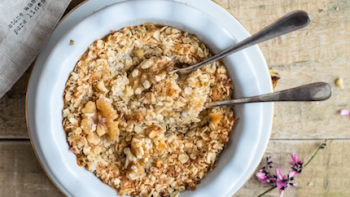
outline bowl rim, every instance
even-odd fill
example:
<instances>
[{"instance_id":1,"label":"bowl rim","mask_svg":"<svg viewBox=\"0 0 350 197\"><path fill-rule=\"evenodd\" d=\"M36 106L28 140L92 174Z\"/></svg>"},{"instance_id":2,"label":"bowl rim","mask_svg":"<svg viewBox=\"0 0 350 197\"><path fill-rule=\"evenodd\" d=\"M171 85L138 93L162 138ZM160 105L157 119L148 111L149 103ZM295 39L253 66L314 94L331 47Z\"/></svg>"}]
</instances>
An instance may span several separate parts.
<instances>
[{"instance_id":1,"label":"bowl rim","mask_svg":"<svg viewBox=\"0 0 350 197\"><path fill-rule=\"evenodd\" d=\"M28 132L33 149L36 156L41 166L46 174L54 185L66 196L67 196L65 192L64 193L60 187L59 187L46 170L42 163L33 143L33 142L30 130L28 115L28 96L32 74L37 59L36 58L32 64L33 65L34 65L31 70L30 73L26 94L25 105L25 110L26 120ZM67 13L58 23L56 27L68 17L69 17L71 13L72 13L81 6L86 3L90 1L88 0L84 0ZM241 26L246 30L242 23L240 23L236 17L225 8L217 2L213 0L208 0L206 1L211 1L215 3L217 5L226 10L228 14L230 14ZM259 47L256 45L255 47L257 48L266 67L268 70L268 67L265 58L262 54ZM117 0L117 2L109 2L109 3L106 7L123 2L126 0ZM265 143L264 152L263 150L264 153L267 147L267 143L269 140L271 134L271 130L272 129L270 129L267 142ZM254 171L253 171L249 177L251 177L254 173L259 164L260 163L257 163ZM174 0L176 1L184 3L188 3L184 0ZM273 102L271 106L272 114L274 110L274 107ZM92 14L89 14L82 19L82 20L91 15L95 13L94 11ZM271 128L272 128L273 117L271 117ZM54 49L56 45L60 40L56 43L55 42L53 49ZM101 7L103 8L96 10L99 11L105 8L105 7ZM273 92L273 89L271 84L271 92ZM261 154L261 158L259 158L260 161L263 156L263 154ZM68 29L66 33L70 31L72 29ZM65 36L65 34L64 33L61 37L61 38ZM81 19L76 25L80 23ZM271 77L269 77L270 81L271 83ZM241 184L242 186L246 181ZM269 72L268 75L270 76ZM94 0L89 0L92 1ZM197 0L192 0L195 1ZM50 56L49 54L48 57Z\"/></svg>"}]
</instances>

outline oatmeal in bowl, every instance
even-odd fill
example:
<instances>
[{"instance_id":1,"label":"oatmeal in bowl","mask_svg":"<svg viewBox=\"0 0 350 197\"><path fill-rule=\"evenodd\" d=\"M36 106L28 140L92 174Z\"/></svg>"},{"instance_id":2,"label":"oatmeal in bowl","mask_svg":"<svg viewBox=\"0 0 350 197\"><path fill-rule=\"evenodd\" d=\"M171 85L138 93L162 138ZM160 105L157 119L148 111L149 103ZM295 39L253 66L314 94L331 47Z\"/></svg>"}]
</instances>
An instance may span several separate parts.
<instances>
[{"instance_id":1,"label":"oatmeal in bowl","mask_svg":"<svg viewBox=\"0 0 350 197\"><path fill-rule=\"evenodd\" d=\"M205 104L214 101L227 100L232 98L233 84L222 61L218 61L203 67L193 72L181 80L174 69L175 65L192 65L202 61L212 55L209 50L196 36L172 27L148 23L143 25L124 28L94 42L81 57L78 61L66 84L64 92L63 124L71 151L77 156L77 164L92 172L104 183L117 190L118 195L143 196L177 196L186 189L194 190L204 177L213 170L220 155L229 140L230 133L236 121L232 106L205 109Z\"/></svg>"}]
</instances>

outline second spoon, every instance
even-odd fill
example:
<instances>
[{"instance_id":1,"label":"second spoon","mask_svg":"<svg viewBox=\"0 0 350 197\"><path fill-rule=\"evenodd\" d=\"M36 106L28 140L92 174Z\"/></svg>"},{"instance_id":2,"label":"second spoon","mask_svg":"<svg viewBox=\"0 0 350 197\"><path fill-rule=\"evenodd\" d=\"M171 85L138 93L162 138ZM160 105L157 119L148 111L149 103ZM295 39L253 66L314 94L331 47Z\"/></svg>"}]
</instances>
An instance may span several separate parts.
<instances>
[{"instance_id":1,"label":"second spoon","mask_svg":"<svg viewBox=\"0 0 350 197\"><path fill-rule=\"evenodd\" d=\"M233 53L241 50L251 46L265 41L282 35L302 28L307 26L310 22L310 17L306 12L297 10L299 11L294 11L282 17L278 20L251 36L246 39L223 51L201 62L191 66L183 68L173 68L180 74L187 74L205 65L209 64L225 57Z\"/></svg>"},{"instance_id":2,"label":"second spoon","mask_svg":"<svg viewBox=\"0 0 350 197\"><path fill-rule=\"evenodd\" d=\"M242 98L223 101L219 101L210 103L206 106L208 108L221 106L241 104L249 103L262 102L268 102L291 101L321 101L326 100L331 97L332 93L332 87L327 83L321 82L313 83L293 88L285 90L267 94L257 96Z\"/></svg>"}]
</instances>

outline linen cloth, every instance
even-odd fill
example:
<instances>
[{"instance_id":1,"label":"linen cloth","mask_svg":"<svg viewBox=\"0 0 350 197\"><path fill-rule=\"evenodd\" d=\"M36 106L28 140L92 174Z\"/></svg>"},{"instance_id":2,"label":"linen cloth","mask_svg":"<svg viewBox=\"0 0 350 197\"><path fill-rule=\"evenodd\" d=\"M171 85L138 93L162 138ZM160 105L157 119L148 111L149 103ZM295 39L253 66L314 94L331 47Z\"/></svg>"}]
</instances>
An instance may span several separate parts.
<instances>
[{"instance_id":1,"label":"linen cloth","mask_svg":"<svg viewBox=\"0 0 350 197\"><path fill-rule=\"evenodd\" d=\"M71 0L3 0L0 4L0 98L6 93L23 74L28 68L38 55L53 31L63 14L70 1Z\"/></svg>"}]
</instances>

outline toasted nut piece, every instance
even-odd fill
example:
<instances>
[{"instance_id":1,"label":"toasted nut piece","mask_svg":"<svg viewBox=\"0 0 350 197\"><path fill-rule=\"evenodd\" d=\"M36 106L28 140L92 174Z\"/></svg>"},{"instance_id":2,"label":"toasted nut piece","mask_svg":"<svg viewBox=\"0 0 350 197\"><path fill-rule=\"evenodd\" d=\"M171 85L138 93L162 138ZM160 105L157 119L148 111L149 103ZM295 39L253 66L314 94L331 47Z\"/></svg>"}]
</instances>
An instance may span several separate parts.
<instances>
[{"instance_id":1,"label":"toasted nut piece","mask_svg":"<svg viewBox=\"0 0 350 197\"><path fill-rule=\"evenodd\" d=\"M191 42L191 39L187 37L186 37L182 39L183 43L186 43L187 44Z\"/></svg>"},{"instance_id":2,"label":"toasted nut piece","mask_svg":"<svg viewBox=\"0 0 350 197\"><path fill-rule=\"evenodd\" d=\"M271 69L268 71L270 71L270 75L272 80L273 88L275 88L278 82L281 78L279 74L279 72L278 74L275 70Z\"/></svg>"},{"instance_id":3,"label":"toasted nut piece","mask_svg":"<svg viewBox=\"0 0 350 197\"><path fill-rule=\"evenodd\" d=\"M216 158L216 153L208 153L207 157L206 162L210 164L210 163L214 163Z\"/></svg>"},{"instance_id":4,"label":"toasted nut piece","mask_svg":"<svg viewBox=\"0 0 350 197\"><path fill-rule=\"evenodd\" d=\"M70 40L70 45L74 45L74 40Z\"/></svg>"},{"instance_id":5,"label":"toasted nut piece","mask_svg":"<svg viewBox=\"0 0 350 197\"><path fill-rule=\"evenodd\" d=\"M107 123L108 125L109 130L107 134L108 139L111 140L115 140L116 138L119 134L119 130L118 125L119 123L116 121L111 121Z\"/></svg>"},{"instance_id":6,"label":"toasted nut piece","mask_svg":"<svg viewBox=\"0 0 350 197\"><path fill-rule=\"evenodd\" d=\"M101 136L105 134L106 132L105 126L103 125L97 125L97 130L96 131L99 136Z\"/></svg>"},{"instance_id":7,"label":"toasted nut piece","mask_svg":"<svg viewBox=\"0 0 350 197\"><path fill-rule=\"evenodd\" d=\"M77 162L78 166L83 166L84 162L85 159L83 158L77 158Z\"/></svg>"},{"instance_id":8,"label":"toasted nut piece","mask_svg":"<svg viewBox=\"0 0 350 197\"><path fill-rule=\"evenodd\" d=\"M126 115L126 119L129 121L135 122L139 124L144 120L144 117L141 112L135 112L135 113L128 115Z\"/></svg>"},{"instance_id":9,"label":"toasted nut piece","mask_svg":"<svg viewBox=\"0 0 350 197\"><path fill-rule=\"evenodd\" d=\"M185 143L184 150L187 151L191 151L191 150L193 146L193 144L191 143Z\"/></svg>"},{"instance_id":10,"label":"toasted nut piece","mask_svg":"<svg viewBox=\"0 0 350 197\"><path fill-rule=\"evenodd\" d=\"M195 131L192 130L186 133L187 138L188 137L192 137L195 136Z\"/></svg>"},{"instance_id":11,"label":"toasted nut piece","mask_svg":"<svg viewBox=\"0 0 350 197\"><path fill-rule=\"evenodd\" d=\"M84 118L81 122L81 127L85 134L90 134L92 131L92 124L90 120L86 118Z\"/></svg>"},{"instance_id":12,"label":"toasted nut piece","mask_svg":"<svg viewBox=\"0 0 350 197\"><path fill-rule=\"evenodd\" d=\"M146 89L149 89L151 86L150 82L147 80L146 79L143 83L143 87Z\"/></svg>"},{"instance_id":13,"label":"toasted nut piece","mask_svg":"<svg viewBox=\"0 0 350 197\"><path fill-rule=\"evenodd\" d=\"M125 91L125 96L129 97L133 95L134 94L134 90L129 86L126 86Z\"/></svg>"},{"instance_id":14,"label":"toasted nut piece","mask_svg":"<svg viewBox=\"0 0 350 197\"><path fill-rule=\"evenodd\" d=\"M185 163L189 160L189 156L187 154L183 153L184 154L180 154L178 157L179 161L184 164Z\"/></svg>"},{"instance_id":15,"label":"toasted nut piece","mask_svg":"<svg viewBox=\"0 0 350 197\"><path fill-rule=\"evenodd\" d=\"M194 160L197 158L197 155L193 153L190 155L190 157L193 161Z\"/></svg>"},{"instance_id":16,"label":"toasted nut piece","mask_svg":"<svg viewBox=\"0 0 350 197\"><path fill-rule=\"evenodd\" d=\"M87 138L88 142L92 144L97 145L100 143L100 139L96 133L94 132L90 132L92 133L88 134Z\"/></svg>"},{"instance_id":17,"label":"toasted nut piece","mask_svg":"<svg viewBox=\"0 0 350 197\"><path fill-rule=\"evenodd\" d=\"M138 69L134 69L132 72L132 77L137 78L135 77L139 76L140 73Z\"/></svg>"},{"instance_id":18,"label":"toasted nut piece","mask_svg":"<svg viewBox=\"0 0 350 197\"><path fill-rule=\"evenodd\" d=\"M210 139L206 133L201 133L201 137L204 139L202 140L209 141Z\"/></svg>"},{"instance_id":19,"label":"toasted nut piece","mask_svg":"<svg viewBox=\"0 0 350 197\"><path fill-rule=\"evenodd\" d=\"M142 69L146 69L150 68L153 64L154 63L153 58L149 59L148 59L144 61L140 64L140 66Z\"/></svg>"},{"instance_id":20,"label":"toasted nut piece","mask_svg":"<svg viewBox=\"0 0 350 197\"><path fill-rule=\"evenodd\" d=\"M134 53L137 57L142 58L144 55L144 51L141 49L138 49L134 50Z\"/></svg>"},{"instance_id":21,"label":"toasted nut piece","mask_svg":"<svg viewBox=\"0 0 350 197\"><path fill-rule=\"evenodd\" d=\"M148 137L152 139L160 135L161 131L162 131L161 127L158 126L153 124L154 125L149 126L145 131L145 133Z\"/></svg>"},{"instance_id":22,"label":"toasted nut piece","mask_svg":"<svg viewBox=\"0 0 350 197\"><path fill-rule=\"evenodd\" d=\"M129 165L127 173L128 178L131 178L129 179L134 180L138 178L145 173L145 170L143 166L136 162L134 162L130 165Z\"/></svg>"},{"instance_id":23,"label":"toasted nut piece","mask_svg":"<svg viewBox=\"0 0 350 197\"><path fill-rule=\"evenodd\" d=\"M160 154L163 154L167 147L166 143L164 142L162 142L158 144L157 148Z\"/></svg>"},{"instance_id":24,"label":"toasted nut piece","mask_svg":"<svg viewBox=\"0 0 350 197\"><path fill-rule=\"evenodd\" d=\"M118 116L116 112L112 106L111 103L107 102L105 99L101 98L97 100L96 103L97 108L99 109L101 113L105 118L109 120L113 120L117 118Z\"/></svg>"},{"instance_id":25,"label":"toasted nut piece","mask_svg":"<svg viewBox=\"0 0 350 197\"><path fill-rule=\"evenodd\" d=\"M176 90L174 88L170 87L167 92L167 96L168 96L172 97L176 95Z\"/></svg>"},{"instance_id":26,"label":"toasted nut piece","mask_svg":"<svg viewBox=\"0 0 350 197\"><path fill-rule=\"evenodd\" d=\"M158 40L159 40L160 35L160 31L158 30L154 32L153 37Z\"/></svg>"},{"instance_id":27,"label":"toasted nut piece","mask_svg":"<svg viewBox=\"0 0 350 197\"><path fill-rule=\"evenodd\" d=\"M142 93L142 89L140 88L136 88L135 93L136 95L140 95Z\"/></svg>"},{"instance_id":28,"label":"toasted nut piece","mask_svg":"<svg viewBox=\"0 0 350 197\"><path fill-rule=\"evenodd\" d=\"M202 140L198 140L196 144L197 147L200 148L203 146L203 141Z\"/></svg>"},{"instance_id":29,"label":"toasted nut piece","mask_svg":"<svg viewBox=\"0 0 350 197\"><path fill-rule=\"evenodd\" d=\"M108 92L108 89L106 88L104 83L102 79L101 81L98 82L96 87L97 87L98 90L102 92Z\"/></svg>"},{"instance_id":30,"label":"toasted nut piece","mask_svg":"<svg viewBox=\"0 0 350 197\"><path fill-rule=\"evenodd\" d=\"M161 166L161 161L158 157L155 161L155 163L156 167L160 168Z\"/></svg>"},{"instance_id":31,"label":"toasted nut piece","mask_svg":"<svg viewBox=\"0 0 350 197\"><path fill-rule=\"evenodd\" d=\"M223 116L222 114L216 113L210 113L209 115L210 119L213 123L218 124L219 123Z\"/></svg>"},{"instance_id":32,"label":"toasted nut piece","mask_svg":"<svg viewBox=\"0 0 350 197\"><path fill-rule=\"evenodd\" d=\"M336 79L336 82L335 82L338 87L343 88L344 87L343 84L343 79L341 78Z\"/></svg>"},{"instance_id":33,"label":"toasted nut piece","mask_svg":"<svg viewBox=\"0 0 350 197\"><path fill-rule=\"evenodd\" d=\"M116 112L112 106L111 103L107 102L105 99L101 98L96 101L96 105L97 107L100 111L102 115L106 120L105 120L107 124L108 130L105 131L107 136L109 140L115 140L116 138L119 134L118 122L114 120L119 117L118 116Z\"/></svg>"},{"instance_id":34,"label":"toasted nut piece","mask_svg":"<svg viewBox=\"0 0 350 197\"><path fill-rule=\"evenodd\" d=\"M145 166L149 163L151 158L150 157L148 153L145 153L145 154L142 159L138 160L141 165Z\"/></svg>"},{"instance_id":35,"label":"toasted nut piece","mask_svg":"<svg viewBox=\"0 0 350 197\"><path fill-rule=\"evenodd\" d=\"M136 158L141 159L145 153L143 147L142 148L144 141L143 143L143 138L142 138L138 136L134 136L131 142L131 151L132 153Z\"/></svg>"},{"instance_id":36,"label":"toasted nut piece","mask_svg":"<svg viewBox=\"0 0 350 197\"><path fill-rule=\"evenodd\" d=\"M218 131L212 131L210 134L210 138L213 140L215 140L219 138L219 136Z\"/></svg>"},{"instance_id":37,"label":"toasted nut piece","mask_svg":"<svg viewBox=\"0 0 350 197\"><path fill-rule=\"evenodd\" d=\"M204 51L199 47L197 50L197 55L202 58L204 57Z\"/></svg>"},{"instance_id":38,"label":"toasted nut piece","mask_svg":"<svg viewBox=\"0 0 350 197\"><path fill-rule=\"evenodd\" d=\"M129 148L125 148L124 151L125 156L126 154L125 166L123 167L127 168L132 161L133 161L134 157L131 152Z\"/></svg>"},{"instance_id":39,"label":"toasted nut piece","mask_svg":"<svg viewBox=\"0 0 350 197\"><path fill-rule=\"evenodd\" d=\"M173 192L170 196L171 197L179 197L180 193L179 191L177 191Z\"/></svg>"},{"instance_id":40,"label":"toasted nut piece","mask_svg":"<svg viewBox=\"0 0 350 197\"><path fill-rule=\"evenodd\" d=\"M82 113L87 114L91 114L96 112L96 106L94 102L90 101L89 101L82 110Z\"/></svg>"}]
</instances>

